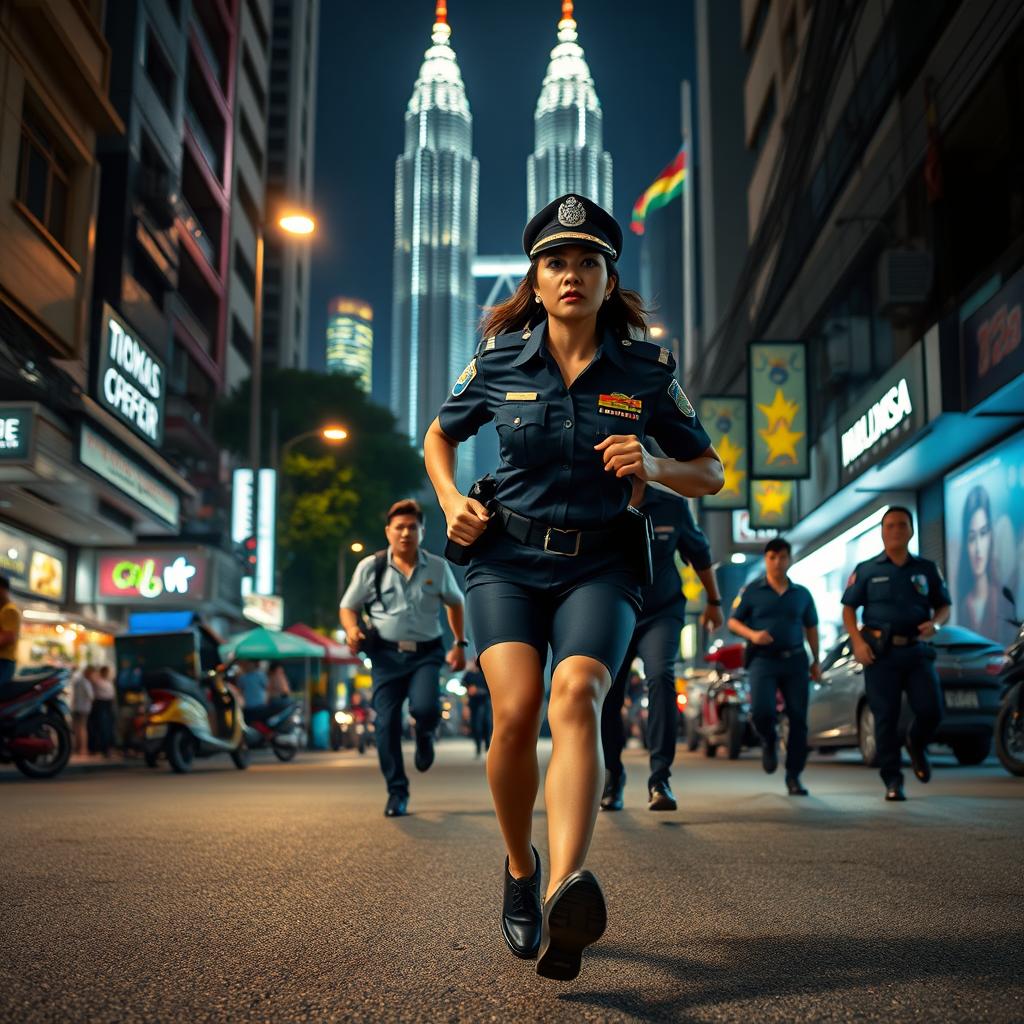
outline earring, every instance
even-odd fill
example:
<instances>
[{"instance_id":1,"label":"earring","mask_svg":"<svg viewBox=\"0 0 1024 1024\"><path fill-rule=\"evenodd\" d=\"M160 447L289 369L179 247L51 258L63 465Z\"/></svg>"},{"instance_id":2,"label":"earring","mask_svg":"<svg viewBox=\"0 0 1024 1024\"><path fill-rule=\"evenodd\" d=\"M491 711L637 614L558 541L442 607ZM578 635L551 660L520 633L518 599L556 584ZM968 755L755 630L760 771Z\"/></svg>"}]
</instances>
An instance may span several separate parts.
<instances>
[{"instance_id":1,"label":"earring","mask_svg":"<svg viewBox=\"0 0 1024 1024\"><path fill-rule=\"evenodd\" d=\"M535 303L539 304L541 301L541 299L539 295L535 294L534 299Z\"/></svg>"}]
</instances>

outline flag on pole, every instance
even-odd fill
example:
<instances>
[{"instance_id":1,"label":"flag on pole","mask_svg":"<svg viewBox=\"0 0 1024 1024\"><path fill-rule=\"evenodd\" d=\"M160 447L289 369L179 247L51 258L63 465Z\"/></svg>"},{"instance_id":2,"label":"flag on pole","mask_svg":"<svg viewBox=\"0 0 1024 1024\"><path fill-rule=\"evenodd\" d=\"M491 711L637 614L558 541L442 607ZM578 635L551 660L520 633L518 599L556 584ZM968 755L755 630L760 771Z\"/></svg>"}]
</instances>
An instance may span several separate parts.
<instances>
[{"instance_id":1,"label":"flag on pole","mask_svg":"<svg viewBox=\"0 0 1024 1024\"><path fill-rule=\"evenodd\" d=\"M666 205L682 193L683 182L687 173L686 147L684 145L670 164L661 171L657 178L634 204L630 228L633 232L639 235L644 234L645 218L650 211Z\"/></svg>"}]
</instances>

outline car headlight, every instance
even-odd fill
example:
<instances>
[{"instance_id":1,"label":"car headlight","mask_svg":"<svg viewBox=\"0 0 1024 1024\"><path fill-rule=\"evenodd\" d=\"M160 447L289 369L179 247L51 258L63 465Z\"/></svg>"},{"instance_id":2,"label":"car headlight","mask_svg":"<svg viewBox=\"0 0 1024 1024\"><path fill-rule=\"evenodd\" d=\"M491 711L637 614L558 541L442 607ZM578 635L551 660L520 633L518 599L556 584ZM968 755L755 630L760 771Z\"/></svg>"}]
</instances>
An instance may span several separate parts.
<instances>
[{"instance_id":1,"label":"car headlight","mask_svg":"<svg viewBox=\"0 0 1024 1024\"><path fill-rule=\"evenodd\" d=\"M352 716L344 711L338 711L335 715L335 720L340 724L344 725L351 724L352 720Z\"/></svg>"}]
</instances>

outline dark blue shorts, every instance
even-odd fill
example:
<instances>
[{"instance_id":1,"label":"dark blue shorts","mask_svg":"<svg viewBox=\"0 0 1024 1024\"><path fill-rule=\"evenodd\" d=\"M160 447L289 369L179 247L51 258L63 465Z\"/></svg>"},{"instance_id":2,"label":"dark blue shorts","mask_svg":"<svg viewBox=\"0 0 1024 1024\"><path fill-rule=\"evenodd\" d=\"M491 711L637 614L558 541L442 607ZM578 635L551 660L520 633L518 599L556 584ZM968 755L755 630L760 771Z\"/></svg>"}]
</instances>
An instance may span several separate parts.
<instances>
[{"instance_id":1,"label":"dark blue shorts","mask_svg":"<svg viewBox=\"0 0 1024 1024\"><path fill-rule=\"evenodd\" d=\"M466 576L470 639L478 654L502 642L523 642L535 647L543 662L550 646L553 668L569 656L585 656L604 663L613 679L620 668L635 627L640 601L637 579L617 551L586 557L567 558L526 547L506 536L471 563Z\"/></svg>"}]
</instances>

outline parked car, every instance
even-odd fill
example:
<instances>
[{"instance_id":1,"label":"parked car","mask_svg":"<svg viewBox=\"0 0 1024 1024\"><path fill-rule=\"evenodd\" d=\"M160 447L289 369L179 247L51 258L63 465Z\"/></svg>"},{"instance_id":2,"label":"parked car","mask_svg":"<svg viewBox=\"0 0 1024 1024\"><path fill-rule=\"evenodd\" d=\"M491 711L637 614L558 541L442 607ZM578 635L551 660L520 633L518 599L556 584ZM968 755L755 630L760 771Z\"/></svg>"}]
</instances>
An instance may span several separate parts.
<instances>
[{"instance_id":1,"label":"parked car","mask_svg":"<svg viewBox=\"0 0 1024 1024\"><path fill-rule=\"evenodd\" d=\"M935 664L940 680L944 703L944 717L935 736L935 742L950 745L959 764L972 765L981 763L989 754L1001 691L1000 673L1003 663L1003 650L999 645L963 627L947 625L930 641L937 653ZM848 638L844 633L823 662L822 681L811 685L808 714L810 747L825 751L846 747L858 747L866 764L877 765L874 718L866 699L863 668L853 657ZM903 735L912 716L905 698L899 732Z\"/></svg>"}]
</instances>

